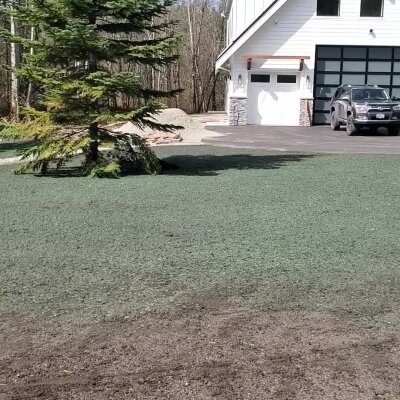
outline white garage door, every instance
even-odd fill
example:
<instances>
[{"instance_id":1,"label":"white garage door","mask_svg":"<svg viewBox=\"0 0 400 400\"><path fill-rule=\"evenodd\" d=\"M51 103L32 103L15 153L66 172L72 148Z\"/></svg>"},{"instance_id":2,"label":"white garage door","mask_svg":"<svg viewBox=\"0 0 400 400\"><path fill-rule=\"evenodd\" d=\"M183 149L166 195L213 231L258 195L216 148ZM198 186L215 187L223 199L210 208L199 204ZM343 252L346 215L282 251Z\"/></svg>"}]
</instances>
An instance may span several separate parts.
<instances>
[{"instance_id":1,"label":"white garage door","mask_svg":"<svg viewBox=\"0 0 400 400\"><path fill-rule=\"evenodd\" d=\"M249 78L248 101L248 124L265 125L299 126L300 101L299 95L300 79L298 74L271 73L265 74L252 73Z\"/></svg>"}]
</instances>

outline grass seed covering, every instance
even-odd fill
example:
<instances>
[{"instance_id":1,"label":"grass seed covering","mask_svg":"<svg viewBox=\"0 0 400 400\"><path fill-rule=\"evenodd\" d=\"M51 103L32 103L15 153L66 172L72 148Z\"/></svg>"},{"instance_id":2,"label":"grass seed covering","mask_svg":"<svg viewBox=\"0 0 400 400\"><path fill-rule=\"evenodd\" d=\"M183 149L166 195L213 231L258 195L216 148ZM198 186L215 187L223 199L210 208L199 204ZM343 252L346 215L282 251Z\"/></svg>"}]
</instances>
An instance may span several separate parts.
<instances>
[{"instance_id":1,"label":"grass seed covering","mask_svg":"<svg viewBox=\"0 0 400 400\"><path fill-rule=\"evenodd\" d=\"M128 176L115 181L95 179L16 176L12 174L13 166L1 166L0 171L1 242L0 251L0 307L5 311L31 311L47 316L61 315L104 316L118 311L126 315L137 315L150 312L173 312L202 305L213 299L228 299L235 304L278 310L334 311L369 315L389 311L399 303L399 283L400 156L307 156L269 153L261 151L181 146L157 149L158 155L179 168L158 176Z\"/></svg>"}]
</instances>

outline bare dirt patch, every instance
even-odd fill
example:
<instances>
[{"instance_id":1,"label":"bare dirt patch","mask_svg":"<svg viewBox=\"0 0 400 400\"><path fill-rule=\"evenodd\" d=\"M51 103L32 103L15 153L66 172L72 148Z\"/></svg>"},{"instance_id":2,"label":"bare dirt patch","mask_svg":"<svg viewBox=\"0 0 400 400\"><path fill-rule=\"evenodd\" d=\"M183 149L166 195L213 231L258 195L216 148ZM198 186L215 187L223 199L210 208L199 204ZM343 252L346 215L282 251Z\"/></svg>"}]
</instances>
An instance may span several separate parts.
<instances>
[{"instance_id":1,"label":"bare dirt patch","mask_svg":"<svg viewBox=\"0 0 400 400\"><path fill-rule=\"evenodd\" d=\"M69 323L61 320L41 321L31 316L3 314L0 320L0 399L83 399L87 400L118 399L318 399L379 399L392 400L400 398L399 315L387 315L374 320L358 321L326 313L253 311L242 309L215 308L192 313L183 317L148 317L136 320L116 318L112 321Z\"/></svg>"}]
</instances>

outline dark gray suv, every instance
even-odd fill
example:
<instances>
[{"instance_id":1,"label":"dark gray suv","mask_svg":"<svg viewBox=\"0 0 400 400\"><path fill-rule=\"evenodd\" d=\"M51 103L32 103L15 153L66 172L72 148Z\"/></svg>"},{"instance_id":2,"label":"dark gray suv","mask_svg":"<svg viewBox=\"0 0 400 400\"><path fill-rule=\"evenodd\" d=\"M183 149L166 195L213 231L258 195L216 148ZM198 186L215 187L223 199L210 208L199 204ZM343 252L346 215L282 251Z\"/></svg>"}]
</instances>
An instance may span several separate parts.
<instances>
[{"instance_id":1,"label":"dark gray suv","mask_svg":"<svg viewBox=\"0 0 400 400\"><path fill-rule=\"evenodd\" d=\"M347 134L352 135L356 133L358 129L365 127L372 129L383 127L388 128L388 134L392 136L398 136L400 129L400 100L391 99L383 88L376 86L360 86L344 85L339 87L331 101L331 128L339 131L341 124L346 125Z\"/></svg>"}]
</instances>

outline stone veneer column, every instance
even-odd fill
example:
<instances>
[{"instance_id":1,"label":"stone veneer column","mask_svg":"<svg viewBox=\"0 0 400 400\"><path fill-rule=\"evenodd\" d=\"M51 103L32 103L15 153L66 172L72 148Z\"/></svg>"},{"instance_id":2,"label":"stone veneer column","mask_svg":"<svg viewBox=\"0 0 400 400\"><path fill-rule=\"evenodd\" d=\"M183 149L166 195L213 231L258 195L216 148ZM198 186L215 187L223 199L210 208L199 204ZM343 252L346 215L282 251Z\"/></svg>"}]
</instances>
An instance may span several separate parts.
<instances>
[{"instance_id":1,"label":"stone veneer column","mask_svg":"<svg viewBox=\"0 0 400 400\"><path fill-rule=\"evenodd\" d=\"M300 109L299 124L300 126L309 127L312 125L313 113L313 108L314 100L312 99L301 99L300 102Z\"/></svg>"},{"instance_id":2,"label":"stone veneer column","mask_svg":"<svg viewBox=\"0 0 400 400\"><path fill-rule=\"evenodd\" d=\"M234 126L240 126L247 125L248 107L248 99L244 97L231 97L229 105L229 125Z\"/></svg>"}]
</instances>

